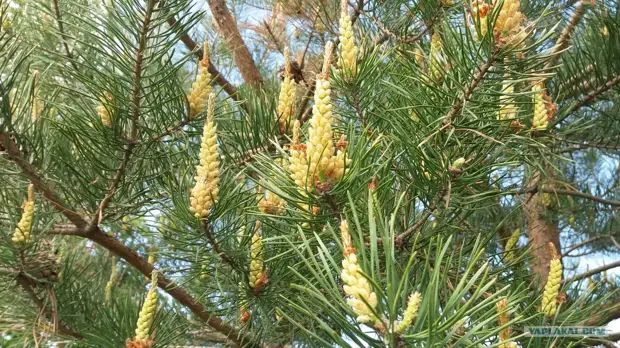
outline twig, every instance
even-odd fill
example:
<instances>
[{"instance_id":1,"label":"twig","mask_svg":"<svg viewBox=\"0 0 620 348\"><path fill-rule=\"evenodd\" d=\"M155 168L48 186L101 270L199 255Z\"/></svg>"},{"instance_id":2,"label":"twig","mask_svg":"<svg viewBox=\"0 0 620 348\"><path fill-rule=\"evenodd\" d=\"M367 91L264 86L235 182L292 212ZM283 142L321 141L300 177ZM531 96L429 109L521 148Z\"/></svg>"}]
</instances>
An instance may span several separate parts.
<instances>
[{"instance_id":1,"label":"twig","mask_svg":"<svg viewBox=\"0 0 620 348\"><path fill-rule=\"evenodd\" d=\"M620 267L620 260L617 261L600 267L599 267L583 273L579 274L567 279L562 280L561 284L564 284L574 282L591 276L605 271L611 269L618 267Z\"/></svg>"},{"instance_id":2,"label":"twig","mask_svg":"<svg viewBox=\"0 0 620 348\"><path fill-rule=\"evenodd\" d=\"M402 233L395 237L394 242L395 246L398 248L402 247L407 238L413 233L422 227L422 226L430 217L433 213L437 207L438 203L443 200L446 194L445 191L441 191L430 204L426 211L418 221L412 226L406 230Z\"/></svg>"},{"instance_id":3,"label":"twig","mask_svg":"<svg viewBox=\"0 0 620 348\"><path fill-rule=\"evenodd\" d=\"M454 118L458 116L465 102L468 101L476 87L478 86L483 79L485 75L489 70L495 60L497 52L494 51L490 56L488 60L479 67L478 68L469 86L467 86L465 90L448 112L443 121L443 126L451 125Z\"/></svg>"},{"instance_id":4,"label":"twig","mask_svg":"<svg viewBox=\"0 0 620 348\"><path fill-rule=\"evenodd\" d=\"M201 220L201 226L214 250L222 260L225 263L229 265L234 268L234 264L233 260L228 257L225 252L223 252L208 223Z\"/></svg>"},{"instance_id":5,"label":"twig","mask_svg":"<svg viewBox=\"0 0 620 348\"><path fill-rule=\"evenodd\" d=\"M593 201L608 205L620 207L620 201L617 201L605 199L582 192L578 191L571 190L555 189L541 188L537 190L547 193L552 193L560 195L564 195L580 197Z\"/></svg>"},{"instance_id":6,"label":"twig","mask_svg":"<svg viewBox=\"0 0 620 348\"><path fill-rule=\"evenodd\" d=\"M614 237L610 235L599 235L601 236L596 236L585 240L579 243L575 244L570 247L563 253L562 252L562 257L568 256L570 252L571 252L583 246L601 239L610 238L614 241L615 241Z\"/></svg>"},{"instance_id":7,"label":"twig","mask_svg":"<svg viewBox=\"0 0 620 348\"><path fill-rule=\"evenodd\" d=\"M236 21L228 9L225 0L209 0L208 3L218 30L230 46L230 48L233 53L235 62L244 81L250 85L261 86L263 82L262 78L250 52L242 37L236 24Z\"/></svg>"},{"instance_id":8,"label":"twig","mask_svg":"<svg viewBox=\"0 0 620 348\"><path fill-rule=\"evenodd\" d=\"M583 106L587 105L598 98L602 94L620 83L620 75L616 75L614 78L608 81L604 84L588 94L580 101L575 104L564 114L565 116L560 119L555 121L554 124L557 124L569 115L577 111L583 107Z\"/></svg>"},{"instance_id":9,"label":"twig","mask_svg":"<svg viewBox=\"0 0 620 348\"><path fill-rule=\"evenodd\" d=\"M65 33L60 9L59 0L53 0L54 8L59 31L65 51L70 63L75 70L79 70L74 60L74 57L67 44L68 39Z\"/></svg>"},{"instance_id":10,"label":"twig","mask_svg":"<svg viewBox=\"0 0 620 348\"><path fill-rule=\"evenodd\" d=\"M556 41L556 44L550 54L551 58L545 65L544 70L548 70L556 63L559 58L561 53L568 48L571 39L576 27L583 17L586 9L585 5L589 5L591 0L582 0L579 4L573 13L571 18Z\"/></svg>"},{"instance_id":11,"label":"twig","mask_svg":"<svg viewBox=\"0 0 620 348\"><path fill-rule=\"evenodd\" d=\"M209 61L208 70L211 75L215 81L230 97L232 99L236 101L238 100L237 91L236 87L227 80L216 68L211 61ZM193 53L198 59L198 60L202 60L204 52L197 44L187 33L183 33L180 38L189 51ZM172 14L167 20L170 27L176 27L177 21Z\"/></svg>"}]
</instances>

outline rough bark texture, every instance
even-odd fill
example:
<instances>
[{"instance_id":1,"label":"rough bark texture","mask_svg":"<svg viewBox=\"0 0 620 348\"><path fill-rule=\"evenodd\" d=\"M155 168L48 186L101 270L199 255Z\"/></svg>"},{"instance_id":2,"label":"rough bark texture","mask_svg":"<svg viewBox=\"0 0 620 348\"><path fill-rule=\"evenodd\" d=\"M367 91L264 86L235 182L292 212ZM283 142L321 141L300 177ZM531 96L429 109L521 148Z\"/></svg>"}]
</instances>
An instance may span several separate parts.
<instances>
[{"instance_id":1,"label":"rough bark texture","mask_svg":"<svg viewBox=\"0 0 620 348\"><path fill-rule=\"evenodd\" d=\"M528 184L528 188L525 201L525 213L527 221L528 231L528 237L532 248L530 252L531 258L531 267L534 274L540 277L541 286L545 284L549 271L549 265L552 258L551 252L547 246L549 242L553 243L558 253L561 253L561 248L559 236L559 230L557 222L544 215L545 208L541 201L542 193L535 189L539 184L541 180L541 173L537 170L532 176Z\"/></svg>"},{"instance_id":2,"label":"rough bark texture","mask_svg":"<svg viewBox=\"0 0 620 348\"><path fill-rule=\"evenodd\" d=\"M257 86L262 84L262 78L253 60L252 56L239 31L235 20L226 5L225 0L209 0L209 5L212 12L214 21L217 27L218 31L228 43L229 47L233 53L236 64L245 82L251 85Z\"/></svg>"}]
</instances>

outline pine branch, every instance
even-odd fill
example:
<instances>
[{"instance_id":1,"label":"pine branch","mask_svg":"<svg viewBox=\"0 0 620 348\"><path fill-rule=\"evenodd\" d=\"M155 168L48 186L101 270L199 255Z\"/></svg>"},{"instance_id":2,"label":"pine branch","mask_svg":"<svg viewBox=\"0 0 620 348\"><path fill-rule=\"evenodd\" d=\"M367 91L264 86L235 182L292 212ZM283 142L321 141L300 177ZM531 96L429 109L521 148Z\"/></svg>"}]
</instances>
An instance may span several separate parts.
<instances>
[{"instance_id":1,"label":"pine branch","mask_svg":"<svg viewBox=\"0 0 620 348\"><path fill-rule=\"evenodd\" d=\"M570 247L563 253L562 252L562 257L568 256L571 252L586 245L599 240L601 239L610 238L615 245L620 249L620 245L615 239L612 235L599 235L601 236L596 236L585 240L579 243L575 244Z\"/></svg>"},{"instance_id":2,"label":"pine branch","mask_svg":"<svg viewBox=\"0 0 620 348\"><path fill-rule=\"evenodd\" d=\"M538 191L542 192L547 193L562 195L574 196L584 198L593 201L608 205L620 207L620 201L610 200L588 194L583 192L572 190L555 189L543 188L532 188L524 193L534 193Z\"/></svg>"},{"instance_id":3,"label":"pine branch","mask_svg":"<svg viewBox=\"0 0 620 348\"><path fill-rule=\"evenodd\" d=\"M447 191L441 191L435 198L431 203L419 220L412 226L406 230L402 233L395 237L394 243L397 248L401 248L404 244L407 239L411 234L420 229L423 225L432 215L441 200L444 200L447 194Z\"/></svg>"},{"instance_id":4,"label":"pine branch","mask_svg":"<svg viewBox=\"0 0 620 348\"><path fill-rule=\"evenodd\" d=\"M217 240L213 234L213 232L208 223L204 221L201 221L201 226L213 248L214 251L216 252L223 262L229 265L234 268L234 263L232 259L228 257L228 256L221 248Z\"/></svg>"},{"instance_id":5,"label":"pine branch","mask_svg":"<svg viewBox=\"0 0 620 348\"><path fill-rule=\"evenodd\" d=\"M236 24L236 21L228 9L225 0L209 0L208 2L217 28L220 33L229 44L234 56L236 64L245 82L250 85L259 86L263 85L263 80L250 52L242 37Z\"/></svg>"},{"instance_id":6,"label":"pine branch","mask_svg":"<svg viewBox=\"0 0 620 348\"><path fill-rule=\"evenodd\" d=\"M614 268L620 267L620 260L617 261L600 267L599 267L583 273L579 274L567 279L562 280L562 284L571 283L591 276Z\"/></svg>"},{"instance_id":7,"label":"pine branch","mask_svg":"<svg viewBox=\"0 0 620 348\"><path fill-rule=\"evenodd\" d=\"M603 85L599 87L595 90L586 95L582 100L571 107L565 114L565 116L555 122L555 125L561 121L569 115L577 111L583 107L583 106L587 105L596 100L599 96L620 83L620 75L616 75L615 77L608 81Z\"/></svg>"},{"instance_id":8,"label":"pine branch","mask_svg":"<svg viewBox=\"0 0 620 348\"><path fill-rule=\"evenodd\" d=\"M452 123L454 118L458 117L460 113L465 102L469 100L473 92L480 83L493 64L496 58L497 52L493 51L487 61L477 68L477 72L475 73L471 83L467 86L465 90L448 112L444 119L442 128L449 127Z\"/></svg>"},{"instance_id":9,"label":"pine branch","mask_svg":"<svg viewBox=\"0 0 620 348\"><path fill-rule=\"evenodd\" d=\"M66 203L59 198L33 166L24 159L19 151L17 144L11 141L7 133L0 131L0 142L7 152L8 158L21 168L23 173L34 185L37 190L43 193L44 197L71 222L75 225L76 231L71 231L71 235L86 238L104 247L125 260L136 269L143 273L146 277L150 277L154 268L148 261L114 237L107 234L96 225L91 229L87 229L88 223L77 213L70 209ZM166 278L163 274L159 273L158 286L183 305L200 317L209 325L217 331L226 335L234 342L240 346L249 345L253 347L260 347L253 343L251 337L241 333L218 317L213 315L206 307L195 299L182 287Z\"/></svg>"},{"instance_id":10,"label":"pine branch","mask_svg":"<svg viewBox=\"0 0 620 348\"><path fill-rule=\"evenodd\" d=\"M70 63L75 70L79 70L74 60L74 57L67 44L68 38L65 32L61 13L60 9L59 0L53 0L54 7L56 18L58 25L58 29L61 36L63 46Z\"/></svg>"},{"instance_id":11,"label":"pine branch","mask_svg":"<svg viewBox=\"0 0 620 348\"><path fill-rule=\"evenodd\" d=\"M571 18L562 32L558 38L554 47L550 55L551 57L544 67L544 70L548 70L552 68L559 58L560 56L568 47L573 34L577 26L583 17L585 13L586 9L586 5L590 5L592 0L582 0L577 7L573 13Z\"/></svg>"},{"instance_id":12,"label":"pine branch","mask_svg":"<svg viewBox=\"0 0 620 348\"><path fill-rule=\"evenodd\" d=\"M236 87L227 80L217 69L209 59L208 71L211 75L215 81L230 97L232 99L236 101L238 100L237 91ZM196 42L187 34L189 33L183 33L180 38L189 51L193 53L197 58L198 60L202 60L204 52L202 48L198 46ZM171 28L177 27L176 26L177 21L174 15L170 15L167 20L168 23Z\"/></svg>"}]
</instances>

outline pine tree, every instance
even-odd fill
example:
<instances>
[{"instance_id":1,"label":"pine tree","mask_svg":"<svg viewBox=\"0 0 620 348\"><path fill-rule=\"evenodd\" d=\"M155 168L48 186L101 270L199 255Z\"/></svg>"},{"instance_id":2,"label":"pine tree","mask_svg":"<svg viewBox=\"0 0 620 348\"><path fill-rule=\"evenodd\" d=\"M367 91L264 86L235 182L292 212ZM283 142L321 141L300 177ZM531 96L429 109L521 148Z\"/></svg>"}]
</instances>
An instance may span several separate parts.
<instances>
[{"instance_id":1,"label":"pine tree","mask_svg":"<svg viewBox=\"0 0 620 348\"><path fill-rule=\"evenodd\" d=\"M524 328L531 326L603 326L620 316L619 295L612 269L619 267L620 237L617 226L620 203L620 19L615 1L474 0L242 1L209 0L203 5L187 0L0 0L0 275L4 284L0 298L0 346L155 347L227 346L236 347L441 347L448 346L551 347L608 345L620 337L528 337Z\"/></svg>"}]
</instances>

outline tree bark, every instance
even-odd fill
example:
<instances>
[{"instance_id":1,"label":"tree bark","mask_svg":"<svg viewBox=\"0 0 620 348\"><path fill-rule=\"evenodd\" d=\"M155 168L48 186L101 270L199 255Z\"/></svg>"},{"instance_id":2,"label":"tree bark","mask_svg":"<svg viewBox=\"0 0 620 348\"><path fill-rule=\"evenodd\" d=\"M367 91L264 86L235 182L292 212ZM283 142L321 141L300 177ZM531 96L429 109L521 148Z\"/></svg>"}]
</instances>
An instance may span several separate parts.
<instances>
[{"instance_id":1,"label":"tree bark","mask_svg":"<svg viewBox=\"0 0 620 348\"><path fill-rule=\"evenodd\" d=\"M542 191L534 189L541 183L541 171L535 171L527 186L527 190L525 204L524 208L527 222L527 231L529 240L532 246L531 253L531 268L533 273L539 277L541 286L545 285L548 275L550 262L552 258L552 254L548 246L549 242L553 243L558 254L561 254L561 248L559 236L559 228L555 217L552 218L544 215L545 208L541 201L542 195Z\"/></svg>"},{"instance_id":2,"label":"tree bark","mask_svg":"<svg viewBox=\"0 0 620 348\"><path fill-rule=\"evenodd\" d=\"M233 53L235 62L245 82L256 87L262 85L263 81L250 52L239 31L235 20L226 5L225 0L209 0L208 2L213 15L213 19L220 34L224 37Z\"/></svg>"}]
</instances>

